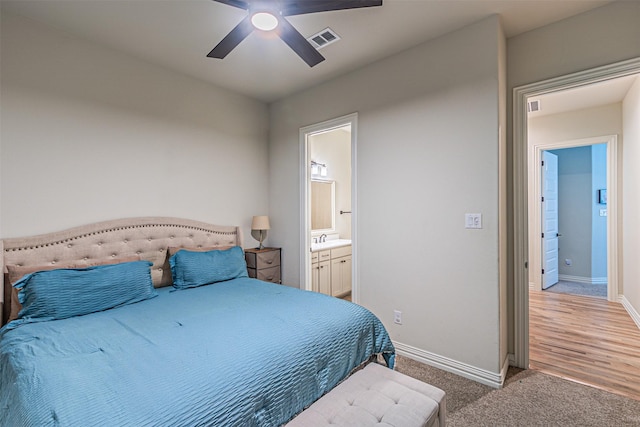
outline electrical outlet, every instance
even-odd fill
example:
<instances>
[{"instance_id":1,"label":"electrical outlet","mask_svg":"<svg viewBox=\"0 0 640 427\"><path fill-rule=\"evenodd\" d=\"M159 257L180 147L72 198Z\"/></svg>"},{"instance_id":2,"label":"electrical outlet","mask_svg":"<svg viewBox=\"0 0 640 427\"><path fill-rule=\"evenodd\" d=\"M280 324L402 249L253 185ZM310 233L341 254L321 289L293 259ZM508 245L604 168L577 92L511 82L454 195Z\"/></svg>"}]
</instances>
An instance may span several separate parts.
<instances>
[{"instance_id":1,"label":"electrical outlet","mask_svg":"<svg viewBox=\"0 0 640 427\"><path fill-rule=\"evenodd\" d=\"M402 312L398 310L394 310L394 323L397 324L402 324Z\"/></svg>"}]
</instances>

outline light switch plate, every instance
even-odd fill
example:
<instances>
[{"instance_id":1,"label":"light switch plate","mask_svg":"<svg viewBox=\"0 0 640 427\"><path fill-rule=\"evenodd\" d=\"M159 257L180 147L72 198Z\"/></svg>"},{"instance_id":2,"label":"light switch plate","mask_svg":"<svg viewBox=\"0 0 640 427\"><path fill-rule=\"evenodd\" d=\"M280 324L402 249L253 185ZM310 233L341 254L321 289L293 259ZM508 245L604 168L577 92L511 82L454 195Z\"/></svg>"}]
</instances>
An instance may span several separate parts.
<instances>
[{"instance_id":1,"label":"light switch plate","mask_svg":"<svg viewBox=\"0 0 640 427\"><path fill-rule=\"evenodd\" d=\"M465 228L470 229L481 229L482 227L482 214L478 213L466 213L465 216Z\"/></svg>"}]
</instances>

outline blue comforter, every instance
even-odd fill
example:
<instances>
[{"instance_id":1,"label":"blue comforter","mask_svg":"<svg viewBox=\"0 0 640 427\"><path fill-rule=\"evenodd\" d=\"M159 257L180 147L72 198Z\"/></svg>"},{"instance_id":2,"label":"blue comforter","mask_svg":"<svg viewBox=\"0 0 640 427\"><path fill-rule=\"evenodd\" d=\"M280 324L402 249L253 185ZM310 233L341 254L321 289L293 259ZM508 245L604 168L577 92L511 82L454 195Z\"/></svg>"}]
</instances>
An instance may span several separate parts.
<instances>
[{"instance_id":1,"label":"blue comforter","mask_svg":"<svg viewBox=\"0 0 640 427\"><path fill-rule=\"evenodd\" d=\"M373 355L381 353L393 365L394 348L382 323L369 311L357 305L323 295L246 278L185 290L160 289L156 298L106 311L62 320L28 324L0 330L0 426L277 426L286 422L342 380L356 367Z\"/></svg>"}]
</instances>

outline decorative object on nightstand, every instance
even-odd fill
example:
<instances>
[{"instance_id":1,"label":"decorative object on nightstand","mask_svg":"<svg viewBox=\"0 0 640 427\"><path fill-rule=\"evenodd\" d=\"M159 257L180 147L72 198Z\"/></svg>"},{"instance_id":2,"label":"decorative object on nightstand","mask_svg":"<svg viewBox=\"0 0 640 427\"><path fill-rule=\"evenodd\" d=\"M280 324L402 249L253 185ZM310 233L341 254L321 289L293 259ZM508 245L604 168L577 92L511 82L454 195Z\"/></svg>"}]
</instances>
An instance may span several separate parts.
<instances>
[{"instance_id":1,"label":"decorative object on nightstand","mask_svg":"<svg viewBox=\"0 0 640 427\"><path fill-rule=\"evenodd\" d=\"M249 277L273 283L281 283L281 248L268 248L267 247L260 249L245 249L245 258L247 265L247 269Z\"/></svg>"},{"instance_id":2,"label":"decorative object on nightstand","mask_svg":"<svg viewBox=\"0 0 640 427\"><path fill-rule=\"evenodd\" d=\"M253 216L251 228L251 234L253 238L259 241L259 245L257 249L264 249L263 242L267 236L267 232L270 228L269 217L267 216Z\"/></svg>"}]
</instances>

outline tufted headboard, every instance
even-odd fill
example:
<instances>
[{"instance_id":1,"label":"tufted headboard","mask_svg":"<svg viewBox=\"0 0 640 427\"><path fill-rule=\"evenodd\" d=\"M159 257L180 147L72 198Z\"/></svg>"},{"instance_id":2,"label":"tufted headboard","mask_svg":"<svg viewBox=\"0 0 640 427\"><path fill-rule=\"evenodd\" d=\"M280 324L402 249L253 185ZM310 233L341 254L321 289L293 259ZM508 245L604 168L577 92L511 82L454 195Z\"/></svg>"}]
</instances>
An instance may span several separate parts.
<instances>
[{"instance_id":1,"label":"tufted headboard","mask_svg":"<svg viewBox=\"0 0 640 427\"><path fill-rule=\"evenodd\" d=\"M171 286L171 274L168 262L167 247L199 247L242 246L242 235L240 227L230 226L219 226L193 220L164 217L141 217L109 221L86 225L52 233L28 237L5 239L1 241L3 278L1 282L4 299L2 314L2 324L6 323L10 311L11 295L11 287L6 285L6 265L37 266L73 262L79 265L90 264L92 260L136 256L152 262L152 278L155 287Z\"/></svg>"}]
</instances>

